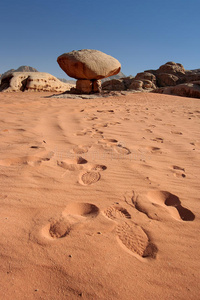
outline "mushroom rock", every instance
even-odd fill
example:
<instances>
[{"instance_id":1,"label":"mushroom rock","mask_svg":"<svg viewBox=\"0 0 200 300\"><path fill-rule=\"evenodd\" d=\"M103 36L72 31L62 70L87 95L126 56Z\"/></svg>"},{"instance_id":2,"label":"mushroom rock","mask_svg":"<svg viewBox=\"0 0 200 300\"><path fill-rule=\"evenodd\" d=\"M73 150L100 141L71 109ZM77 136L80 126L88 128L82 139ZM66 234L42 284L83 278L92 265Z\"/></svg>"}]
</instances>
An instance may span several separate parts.
<instances>
[{"instance_id":1,"label":"mushroom rock","mask_svg":"<svg viewBox=\"0 0 200 300\"><path fill-rule=\"evenodd\" d=\"M85 93L98 92L101 90L101 85L99 80L108 77L115 75L119 73L121 69L121 65L119 61L111 56L97 50L85 49L80 50L75 50L71 52L63 54L57 58L57 61L62 70L69 76L78 79L76 86L77 91Z\"/></svg>"}]
</instances>

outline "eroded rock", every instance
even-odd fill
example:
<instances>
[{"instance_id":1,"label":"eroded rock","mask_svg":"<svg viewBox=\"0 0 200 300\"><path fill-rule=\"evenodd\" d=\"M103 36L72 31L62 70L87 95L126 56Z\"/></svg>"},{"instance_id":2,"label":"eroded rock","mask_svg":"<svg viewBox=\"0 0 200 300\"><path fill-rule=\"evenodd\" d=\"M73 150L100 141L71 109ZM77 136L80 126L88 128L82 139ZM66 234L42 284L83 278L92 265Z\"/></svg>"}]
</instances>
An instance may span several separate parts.
<instances>
[{"instance_id":1,"label":"eroded rock","mask_svg":"<svg viewBox=\"0 0 200 300\"><path fill-rule=\"evenodd\" d=\"M62 82L52 75L47 73L37 72L14 72L7 75L2 78L0 87L0 91L6 92L29 91L37 91L58 92L64 92L70 89L72 86L71 84L67 84Z\"/></svg>"},{"instance_id":2,"label":"eroded rock","mask_svg":"<svg viewBox=\"0 0 200 300\"><path fill-rule=\"evenodd\" d=\"M180 84L172 87L165 87L159 88L154 90L155 93L161 93L165 94L181 96L185 97L200 98L200 81L195 82Z\"/></svg>"}]
</instances>

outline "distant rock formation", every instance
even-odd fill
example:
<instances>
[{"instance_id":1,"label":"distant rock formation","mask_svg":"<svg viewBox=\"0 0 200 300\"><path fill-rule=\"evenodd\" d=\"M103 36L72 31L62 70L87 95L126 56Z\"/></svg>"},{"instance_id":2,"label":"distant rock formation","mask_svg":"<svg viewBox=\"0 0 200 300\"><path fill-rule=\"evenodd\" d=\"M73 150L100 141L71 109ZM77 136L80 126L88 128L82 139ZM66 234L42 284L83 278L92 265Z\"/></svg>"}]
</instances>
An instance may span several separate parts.
<instances>
[{"instance_id":1,"label":"distant rock formation","mask_svg":"<svg viewBox=\"0 0 200 300\"><path fill-rule=\"evenodd\" d=\"M107 81L102 84L102 89L110 91L113 90L119 91L120 90L131 90L139 92L152 92L183 96L187 97L191 97L200 98L199 92L200 76L200 69L188 71L184 69L183 65L173 62L168 62L161 66L156 70L149 70L139 73L133 78L130 77Z\"/></svg>"},{"instance_id":2,"label":"distant rock formation","mask_svg":"<svg viewBox=\"0 0 200 300\"><path fill-rule=\"evenodd\" d=\"M109 80L115 79L119 79L127 77L120 71L118 74L105 78L101 79L101 83L103 83Z\"/></svg>"},{"instance_id":3,"label":"distant rock formation","mask_svg":"<svg viewBox=\"0 0 200 300\"><path fill-rule=\"evenodd\" d=\"M63 54L57 58L57 61L62 70L69 76L77 79L76 88L77 92L84 93L89 93L100 92L101 88L101 83L100 79L101 79L115 75L119 73L121 69L121 65L118 60L109 55L97 50L84 49L82 50L74 51L67 53Z\"/></svg>"},{"instance_id":4,"label":"distant rock formation","mask_svg":"<svg viewBox=\"0 0 200 300\"><path fill-rule=\"evenodd\" d=\"M76 85L76 81L74 80L70 80L63 78L57 78L62 82L74 85Z\"/></svg>"},{"instance_id":5,"label":"distant rock formation","mask_svg":"<svg viewBox=\"0 0 200 300\"><path fill-rule=\"evenodd\" d=\"M16 91L14 92L23 91L37 91L58 92L64 92L68 90L73 86L62 82L52 75L47 73L37 72L13 72L3 76L1 81L0 90L2 92L11 92Z\"/></svg>"},{"instance_id":6,"label":"distant rock formation","mask_svg":"<svg viewBox=\"0 0 200 300\"><path fill-rule=\"evenodd\" d=\"M11 73L16 72L38 72L35 68L28 66L21 66L17 69L11 69L2 74L0 77L1 78Z\"/></svg>"}]
</instances>

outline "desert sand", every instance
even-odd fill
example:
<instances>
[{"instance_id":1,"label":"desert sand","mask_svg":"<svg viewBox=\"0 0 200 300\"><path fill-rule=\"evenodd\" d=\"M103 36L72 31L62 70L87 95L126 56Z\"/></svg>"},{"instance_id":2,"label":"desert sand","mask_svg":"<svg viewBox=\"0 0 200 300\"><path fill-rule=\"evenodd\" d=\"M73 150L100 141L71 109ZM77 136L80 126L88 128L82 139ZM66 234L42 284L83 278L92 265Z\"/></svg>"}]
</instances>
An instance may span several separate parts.
<instances>
[{"instance_id":1,"label":"desert sand","mask_svg":"<svg viewBox=\"0 0 200 300\"><path fill-rule=\"evenodd\" d=\"M61 299L121 299L199 299L200 261L200 237L199 233L200 213L200 189L199 185L200 169L200 101L196 99L157 94L141 93L94 99L65 99L47 98L50 93L19 93L0 93L0 141L1 145L0 170L1 185L0 200L0 299L46 299L50 300Z\"/></svg>"}]
</instances>

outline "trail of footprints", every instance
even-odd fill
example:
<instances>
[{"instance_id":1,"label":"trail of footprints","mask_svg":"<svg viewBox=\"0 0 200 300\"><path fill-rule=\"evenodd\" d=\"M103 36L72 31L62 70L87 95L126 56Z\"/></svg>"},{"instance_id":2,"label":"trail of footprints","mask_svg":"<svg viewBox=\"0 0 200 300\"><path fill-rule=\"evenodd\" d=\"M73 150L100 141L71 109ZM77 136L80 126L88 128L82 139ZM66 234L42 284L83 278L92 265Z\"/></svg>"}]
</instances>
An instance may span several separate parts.
<instances>
[{"instance_id":1,"label":"trail of footprints","mask_svg":"<svg viewBox=\"0 0 200 300\"><path fill-rule=\"evenodd\" d=\"M131 215L127 209L119 205L113 205L108 207L102 212L104 216L115 223L115 229L116 239L118 243L124 250L138 258L156 258L158 252L158 248L153 242L144 228L134 222ZM94 221L102 211L95 205L90 203L69 203L58 220L51 220L42 230L43 236L51 240L66 238L74 229L81 233L82 229L87 228L87 220ZM167 212L169 206L175 207L178 213L177 220L188 221L192 221L195 219L195 215L188 209L182 206L181 202L177 196L166 191L152 190L145 195L148 200L140 201L139 202L137 197L133 197L132 202L132 209L136 209L140 212L146 214L149 219L160 221L151 214L149 207L156 203L159 211L159 207L165 207ZM174 216L171 212L171 216L174 217Z\"/></svg>"},{"instance_id":2,"label":"trail of footprints","mask_svg":"<svg viewBox=\"0 0 200 300\"><path fill-rule=\"evenodd\" d=\"M108 150L113 149L117 153L123 155L127 155L131 153L129 149L120 144L116 139L111 138L107 138L107 139L103 137L103 131L99 129L111 125L121 124L118 122L112 122L110 123L101 123L93 124L92 128L88 128L83 130L76 133L77 136L83 136L89 134L93 138L98 138L97 142L89 145L79 145L75 146L71 151L74 155L83 155L88 152L92 145L97 144L101 144L104 150ZM79 175L79 183L82 185L89 185L93 184L97 182L102 178L100 172L105 170L108 168L104 165L87 163L89 162L81 156L76 157L71 159L59 160L57 161L57 165L69 171L83 171ZM98 119L96 116L87 117L87 121L92 121ZM109 110L105 112L115 112L113 110ZM99 112L103 112L105 111L97 111Z\"/></svg>"}]
</instances>

